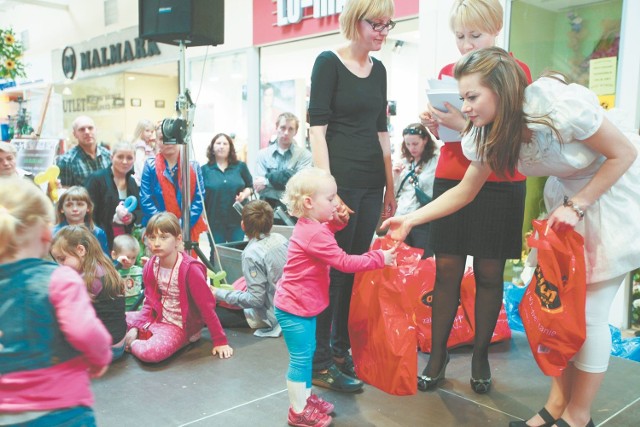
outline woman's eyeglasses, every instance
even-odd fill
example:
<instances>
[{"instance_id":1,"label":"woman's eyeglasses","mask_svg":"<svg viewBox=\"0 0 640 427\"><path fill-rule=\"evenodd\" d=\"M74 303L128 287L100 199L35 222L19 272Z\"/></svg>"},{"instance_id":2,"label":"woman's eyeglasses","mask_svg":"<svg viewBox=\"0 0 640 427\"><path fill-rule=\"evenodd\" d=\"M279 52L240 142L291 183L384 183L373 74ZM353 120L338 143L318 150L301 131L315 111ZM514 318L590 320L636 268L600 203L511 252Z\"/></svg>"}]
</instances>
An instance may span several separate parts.
<instances>
[{"instance_id":1,"label":"woman's eyeglasses","mask_svg":"<svg viewBox=\"0 0 640 427\"><path fill-rule=\"evenodd\" d=\"M403 136L408 134L413 135L418 135L422 137L426 137L427 135L425 131L423 129L415 127L408 127L410 128L405 128L402 133Z\"/></svg>"},{"instance_id":2,"label":"woman's eyeglasses","mask_svg":"<svg viewBox=\"0 0 640 427\"><path fill-rule=\"evenodd\" d=\"M389 32L390 31L395 27L396 24L397 23L391 20L385 24L386 23L381 23L372 21L368 19L364 19L364 21L371 25L372 29L377 32L381 32L385 30L386 28Z\"/></svg>"}]
</instances>

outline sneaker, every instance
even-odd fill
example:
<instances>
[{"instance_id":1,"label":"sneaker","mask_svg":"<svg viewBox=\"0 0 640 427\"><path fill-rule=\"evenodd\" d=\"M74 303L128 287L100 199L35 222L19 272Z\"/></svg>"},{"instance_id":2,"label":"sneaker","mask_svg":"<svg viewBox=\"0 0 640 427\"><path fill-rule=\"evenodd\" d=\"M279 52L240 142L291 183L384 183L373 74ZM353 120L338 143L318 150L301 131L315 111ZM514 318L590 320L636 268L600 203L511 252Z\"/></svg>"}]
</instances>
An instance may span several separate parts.
<instances>
[{"instance_id":1,"label":"sneaker","mask_svg":"<svg viewBox=\"0 0 640 427\"><path fill-rule=\"evenodd\" d=\"M295 413L292 407L289 408L288 417L288 423L290 426L309 427L326 427L330 425L332 421L332 417L323 413L317 408L309 403L308 402L303 411L300 413Z\"/></svg>"},{"instance_id":2,"label":"sneaker","mask_svg":"<svg viewBox=\"0 0 640 427\"><path fill-rule=\"evenodd\" d=\"M335 408L332 403L326 401L315 394L311 394L307 400L307 404L313 405L315 407L322 413L329 414L333 412Z\"/></svg>"},{"instance_id":3,"label":"sneaker","mask_svg":"<svg viewBox=\"0 0 640 427\"><path fill-rule=\"evenodd\" d=\"M350 377L343 373L333 364L323 373L314 371L312 375L312 384L325 388L340 392L355 392L361 390L364 384L361 380Z\"/></svg>"},{"instance_id":4,"label":"sneaker","mask_svg":"<svg viewBox=\"0 0 640 427\"><path fill-rule=\"evenodd\" d=\"M344 358L342 363L337 362L334 357L334 361L339 370L346 375L352 378L358 378L355 369L354 363L351 355L347 354Z\"/></svg>"}]
</instances>

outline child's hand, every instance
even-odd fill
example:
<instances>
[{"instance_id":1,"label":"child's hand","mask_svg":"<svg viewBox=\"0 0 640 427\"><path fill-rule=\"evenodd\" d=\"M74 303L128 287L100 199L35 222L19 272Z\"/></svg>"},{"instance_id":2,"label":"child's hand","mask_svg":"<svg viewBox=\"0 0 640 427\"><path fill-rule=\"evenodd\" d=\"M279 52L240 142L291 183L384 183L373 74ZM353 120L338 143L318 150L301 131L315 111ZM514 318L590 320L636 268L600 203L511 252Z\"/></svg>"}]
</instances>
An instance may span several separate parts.
<instances>
[{"instance_id":1,"label":"child's hand","mask_svg":"<svg viewBox=\"0 0 640 427\"><path fill-rule=\"evenodd\" d=\"M391 266L395 265L396 257L396 251L398 246L397 244L387 250L382 251L384 255L385 265L390 266Z\"/></svg>"},{"instance_id":2,"label":"child's hand","mask_svg":"<svg viewBox=\"0 0 640 427\"><path fill-rule=\"evenodd\" d=\"M212 351L212 355L215 357L217 355L222 359L230 358L233 354L233 349L228 345L222 345L220 346L214 346Z\"/></svg>"},{"instance_id":3,"label":"child's hand","mask_svg":"<svg viewBox=\"0 0 640 427\"><path fill-rule=\"evenodd\" d=\"M149 260L150 258L146 256L142 256L140 259L142 266L143 268Z\"/></svg>"}]
</instances>

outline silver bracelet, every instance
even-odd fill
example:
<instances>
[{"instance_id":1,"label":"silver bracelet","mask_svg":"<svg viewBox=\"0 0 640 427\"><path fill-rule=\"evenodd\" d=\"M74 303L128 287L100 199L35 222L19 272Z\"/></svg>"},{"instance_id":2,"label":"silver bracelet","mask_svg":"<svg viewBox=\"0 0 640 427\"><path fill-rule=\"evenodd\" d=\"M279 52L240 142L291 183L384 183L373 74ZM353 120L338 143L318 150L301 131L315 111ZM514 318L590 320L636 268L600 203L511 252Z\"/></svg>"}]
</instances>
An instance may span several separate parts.
<instances>
[{"instance_id":1,"label":"silver bracelet","mask_svg":"<svg viewBox=\"0 0 640 427\"><path fill-rule=\"evenodd\" d=\"M568 196L564 196L563 205L563 206L568 207L569 207L578 215L579 219L579 220L583 220L584 216L585 216L585 212L581 207L577 205L572 201L570 200Z\"/></svg>"}]
</instances>

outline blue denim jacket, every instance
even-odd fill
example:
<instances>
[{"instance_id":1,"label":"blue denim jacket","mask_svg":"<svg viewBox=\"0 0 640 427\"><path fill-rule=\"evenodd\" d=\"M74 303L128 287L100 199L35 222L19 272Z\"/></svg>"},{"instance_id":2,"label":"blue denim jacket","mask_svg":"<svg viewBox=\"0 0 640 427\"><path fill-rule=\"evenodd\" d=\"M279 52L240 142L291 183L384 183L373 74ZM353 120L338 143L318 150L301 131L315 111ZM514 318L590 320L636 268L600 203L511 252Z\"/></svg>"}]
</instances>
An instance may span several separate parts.
<instances>
[{"instance_id":1,"label":"blue denim jacket","mask_svg":"<svg viewBox=\"0 0 640 427\"><path fill-rule=\"evenodd\" d=\"M54 308L50 302L49 289L52 273L59 265L39 259L25 259L12 263L0 265L0 328L2 332L0 339L0 375L13 372L46 368L74 358L80 354L66 340L58 324Z\"/></svg>"}]
</instances>

